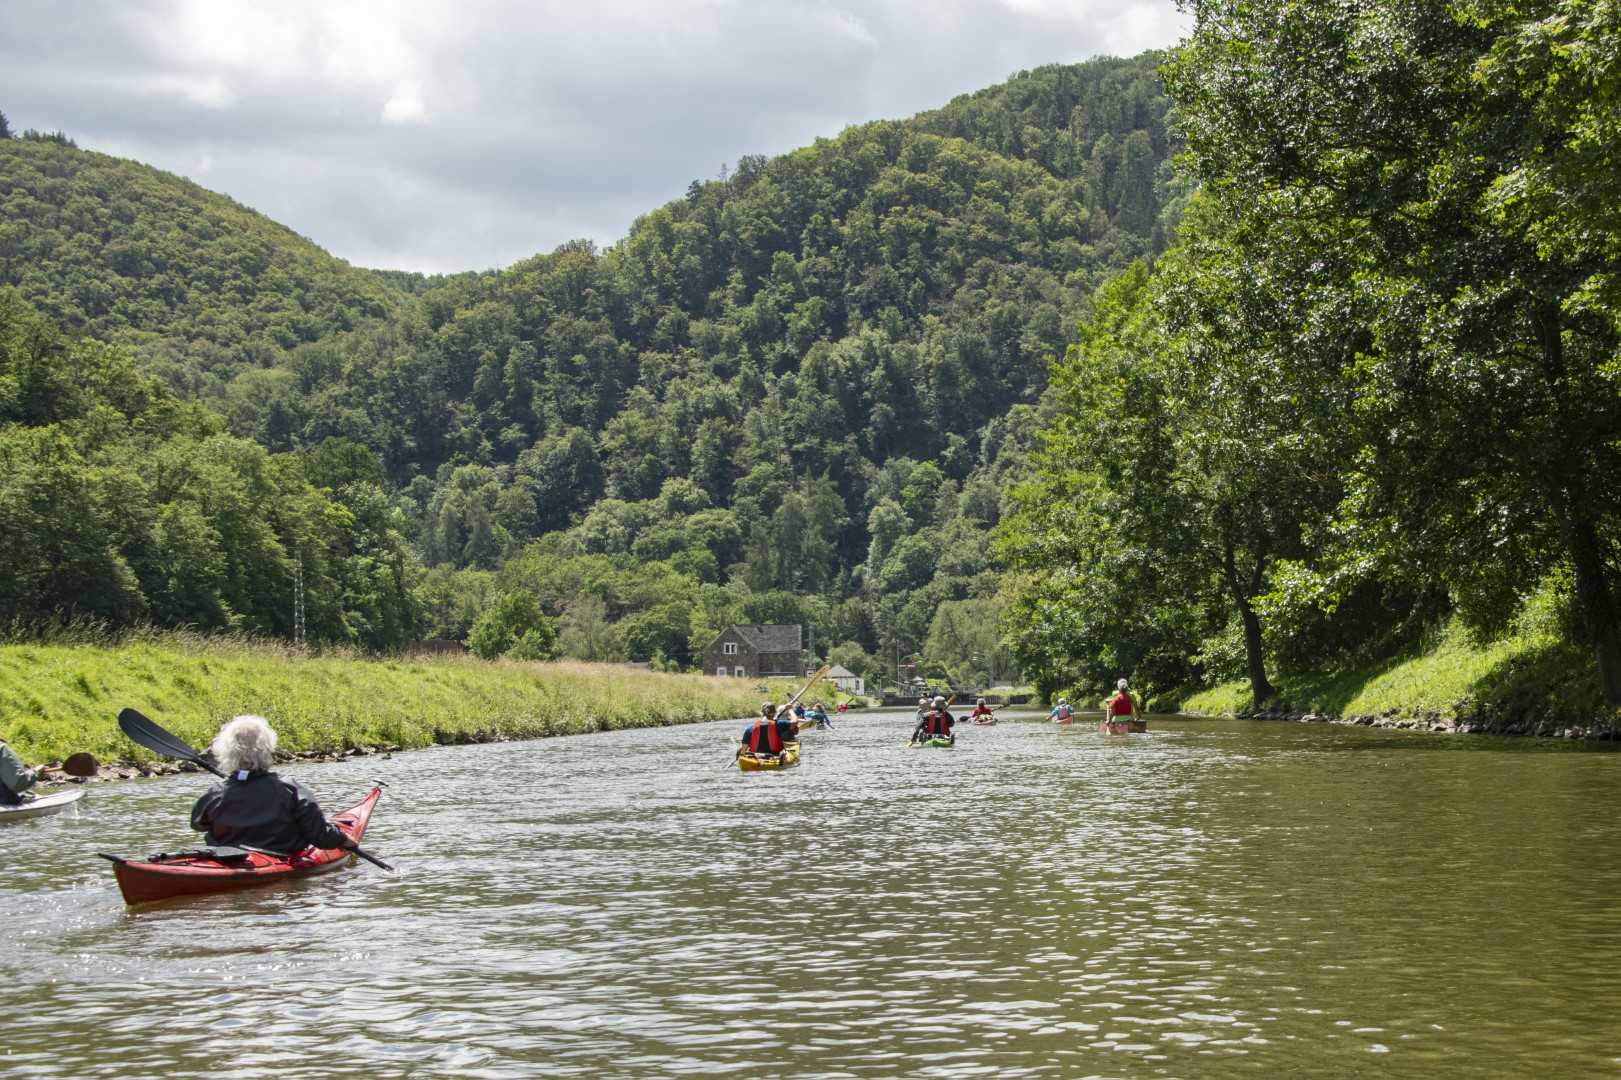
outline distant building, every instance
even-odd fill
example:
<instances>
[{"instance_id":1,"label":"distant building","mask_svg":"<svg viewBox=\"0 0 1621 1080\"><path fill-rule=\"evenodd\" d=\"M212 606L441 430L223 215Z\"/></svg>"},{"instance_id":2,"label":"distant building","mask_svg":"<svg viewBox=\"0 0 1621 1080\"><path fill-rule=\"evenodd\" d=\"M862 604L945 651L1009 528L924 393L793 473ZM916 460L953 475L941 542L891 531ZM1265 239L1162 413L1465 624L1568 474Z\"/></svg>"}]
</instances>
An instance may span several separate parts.
<instances>
[{"instance_id":1,"label":"distant building","mask_svg":"<svg viewBox=\"0 0 1621 1080\"><path fill-rule=\"evenodd\" d=\"M455 640L439 638L419 640L406 648L407 655L463 655L469 652L466 645Z\"/></svg>"},{"instance_id":2,"label":"distant building","mask_svg":"<svg viewBox=\"0 0 1621 1080\"><path fill-rule=\"evenodd\" d=\"M703 670L714 675L757 677L798 677L802 669L802 627L798 624L733 624L722 631L703 651Z\"/></svg>"},{"instance_id":3,"label":"distant building","mask_svg":"<svg viewBox=\"0 0 1621 1080\"><path fill-rule=\"evenodd\" d=\"M827 674L826 679L836 685L842 693L860 696L865 696L864 683L864 678L858 676L839 665L834 665Z\"/></svg>"}]
</instances>

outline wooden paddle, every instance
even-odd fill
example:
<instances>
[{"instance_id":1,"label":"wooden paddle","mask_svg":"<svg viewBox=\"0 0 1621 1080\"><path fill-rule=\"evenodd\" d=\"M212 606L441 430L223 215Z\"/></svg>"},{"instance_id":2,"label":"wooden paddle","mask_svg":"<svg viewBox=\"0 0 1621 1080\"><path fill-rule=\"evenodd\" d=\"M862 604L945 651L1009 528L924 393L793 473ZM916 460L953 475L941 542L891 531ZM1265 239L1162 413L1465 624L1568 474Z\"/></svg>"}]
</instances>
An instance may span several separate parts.
<instances>
[{"instance_id":1,"label":"wooden paddle","mask_svg":"<svg viewBox=\"0 0 1621 1080\"><path fill-rule=\"evenodd\" d=\"M61 768L69 776L84 778L99 775L100 764L93 754L86 752L78 752L69 756L64 762Z\"/></svg>"},{"instance_id":2,"label":"wooden paddle","mask_svg":"<svg viewBox=\"0 0 1621 1080\"><path fill-rule=\"evenodd\" d=\"M118 715L118 723L125 735L138 744L162 755L192 762L224 780L225 774L190 746L136 710L127 707ZM386 871L393 871L394 867L356 846L346 849Z\"/></svg>"},{"instance_id":3,"label":"wooden paddle","mask_svg":"<svg viewBox=\"0 0 1621 1080\"><path fill-rule=\"evenodd\" d=\"M823 678L831 670L832 664L827 664L817 671L803 688L785 703L784 708L788 708L795 704L808 690Z\"/></svg>"},{"instance_id":4,"label":"wooden paddle","mask_svg":"<svg viewBox=\"0 0 1621 1080\"><path fill-rule=\"evenodd\" d=\"M35 768L36 775L42 777L59 772L69 776L82 778L98 775L100 766L96 758L87 752L78 752L68 757L62 764L43 764Z\"/></svg>"}]
</instances>

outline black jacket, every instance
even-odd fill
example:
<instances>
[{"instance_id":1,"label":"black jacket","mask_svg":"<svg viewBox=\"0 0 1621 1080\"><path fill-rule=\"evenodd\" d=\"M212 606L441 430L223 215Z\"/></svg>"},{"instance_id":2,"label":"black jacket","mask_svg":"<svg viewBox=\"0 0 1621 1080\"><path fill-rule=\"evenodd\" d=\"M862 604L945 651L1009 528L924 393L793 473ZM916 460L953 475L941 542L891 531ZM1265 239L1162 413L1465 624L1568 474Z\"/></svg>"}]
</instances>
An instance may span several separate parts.
<instances>
[{"instance_id":1,"label":"black jacket","mask_svg":"<svg viewBox=\"0 0 1621 1080\"><path fill-rule=\"evenodd\" d=\"M195 804L192 814L192 828L208 834L207 841L212 845L257 848L280 853L293 853L309 846L321 849L340 847L346 837L337 827L329 823L311 793L300 784L271 772L250 772L244 780L234 775L214 784Z\"/></svg>"}]
</instances>

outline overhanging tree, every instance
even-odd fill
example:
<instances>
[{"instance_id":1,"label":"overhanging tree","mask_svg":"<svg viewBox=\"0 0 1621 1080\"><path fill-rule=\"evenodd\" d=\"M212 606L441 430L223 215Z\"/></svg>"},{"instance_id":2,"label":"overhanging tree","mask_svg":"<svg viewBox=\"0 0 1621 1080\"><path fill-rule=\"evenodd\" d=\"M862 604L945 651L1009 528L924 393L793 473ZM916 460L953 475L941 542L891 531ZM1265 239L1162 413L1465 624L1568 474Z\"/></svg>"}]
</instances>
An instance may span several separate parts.
<instances>
[{"instance_id":1,"label":"overhanging tree","mask_svg":"<svg viewBox=\"0 0 1621 1080\"><path fill-rule=\"evenodd\" d=\"M1277 219L1296 223L1276 240L1299 245L1315 223L1367 309L1367 345L1343 371L1357 397L1348 417L1363 448L1344 468L1349 494L1337 524L1341 561L1415 562L1452 587L1459 604L1470 604L1469 583L1487 580L1481 595L1499 596L1513 576L1563 563L1569 569L1576 603L1607 700L1621 705L1621 645L1617 639L1614 532L1603 527L1621 505L1615 447L1621 436L1615 319L1592 295L1611 263L1605 244L1560 221L1546 195L1561 174L1559 148L1579 141L1581 112L1536 63L1508 61L1553 48L1539 39L1539 23L1599 8L1592 4L1364 0L1345 4L1196 0L1196 31L1166 68L1168 87L1181 106L1191 168L1235 220L1251 224L1262 246ZM1589 176L1613 177L1613 137L1600 136L1603 153L1588 153ZM1616 31L1590 18L1592 37L1613 57Z\"/></svg>"}]
</instances>

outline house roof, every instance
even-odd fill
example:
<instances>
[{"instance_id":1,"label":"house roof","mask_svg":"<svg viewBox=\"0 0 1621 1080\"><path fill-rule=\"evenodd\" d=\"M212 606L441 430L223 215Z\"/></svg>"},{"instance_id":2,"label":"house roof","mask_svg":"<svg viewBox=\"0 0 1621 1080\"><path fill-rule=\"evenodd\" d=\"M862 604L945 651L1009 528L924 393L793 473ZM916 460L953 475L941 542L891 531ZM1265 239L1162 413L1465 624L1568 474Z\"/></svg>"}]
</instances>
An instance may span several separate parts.
<instances>
[{"instance_id":1,"label":"house roof","mask_svg":"<svg viewBox=\"0 0 1621 1080\"><path fill-rule=\"evenodd\" d=\"M734 624L730 629L735 630L744 641L759 652L778 652L799 651L802 647L802 629L800 624Z\"/></svg>"},{"instance_id":2,"label":"house roof","mask_svg":"<svg viewBox=\"0 0 1621 1080\"><path fill-rule=\"evenodd\" d=\"M835 679L844 678L856 678L855 673L846 669L841 665L834 665L827 673L827 678Z\"/></svg>"}]
</instances>

